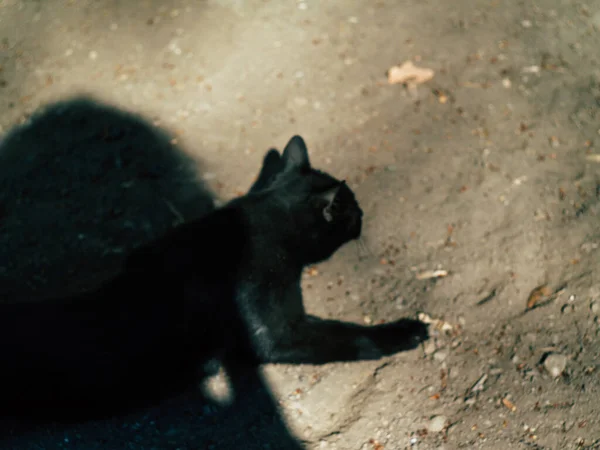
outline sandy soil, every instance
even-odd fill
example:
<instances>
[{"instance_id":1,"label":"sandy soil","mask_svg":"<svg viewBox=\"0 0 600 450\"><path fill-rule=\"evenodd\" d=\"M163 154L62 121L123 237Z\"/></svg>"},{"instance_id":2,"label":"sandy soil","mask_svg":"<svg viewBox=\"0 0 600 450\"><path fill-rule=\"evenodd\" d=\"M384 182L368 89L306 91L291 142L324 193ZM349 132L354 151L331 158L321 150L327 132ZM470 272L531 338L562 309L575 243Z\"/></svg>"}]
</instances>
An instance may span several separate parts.
<instances>
[{"instance_id":1,"label":"sandy soil","mask_svg":"<svg viewBox=\"0 0 600 450\"><path fill-rule=\"evenodd\" d=\"M372 1L311 0L131 1L48 0L44 2L0 1L0 124L5 134L0 167L0 292L4 298L34 298L91 287L115 271L126 250L209 208L213 194L222 202L248 189L267 147L282 146L293 133L305 136L313 163L349 181L366 212L365 252L352 244L305 276L305 299L311 313L369 324L424 312L447 323L424 348L375 362L263 368L236 409L207 405L190 411L176 404L130 418L66 429L49 427L22 433L6 428L4 449L295 448L289 433L306 449L505 448L571 449L600 447L600 321L600 222L600 1L544 0ZM407 60L435 71L434 79L415 88L387 83L386 70ZM31 113L58 100L68 102L31 122ZM440 279L418 279L423 270L446 269L450 274ZM176 149L188 156L197 175L185 169ZM70 101L84 94L89 100Z\"/></svg>"}]
</instances>

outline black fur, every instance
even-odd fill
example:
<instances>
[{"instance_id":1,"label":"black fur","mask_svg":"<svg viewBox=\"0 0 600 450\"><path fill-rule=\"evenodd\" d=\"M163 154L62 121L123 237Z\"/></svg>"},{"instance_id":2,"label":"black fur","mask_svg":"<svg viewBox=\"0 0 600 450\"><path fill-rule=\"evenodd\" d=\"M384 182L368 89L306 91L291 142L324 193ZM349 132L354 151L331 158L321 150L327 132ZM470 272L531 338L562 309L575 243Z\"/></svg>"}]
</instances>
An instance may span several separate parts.
<instances>
[{"instance_id":1,"label":"black fur","mask_svg":"<svg viewBox=\"0 0 600 450\"><path fill-rule=\"evenodd\" d=\"M339 247L360 236L363 214L352 191L343 182L311 168L304 141L298 136L291 139L281 156L277 150L268 151L261 172L248 194L198 220L177 227L160 239L137 249L129 256L120 275L97 290L73 298L0 306L0 389L2 413L11 416L36 413L54 416L67 413L74 419L87 412L99 415L151 404L161 398L189 388L199 379L203 362L214 358L235 365L271 362L319 364L334 361L373 359L413 347L428 337L425 325L418 321L406 319L385 325L369 327L308 316L303 307L300 283L303 267L328 259Z\"/></svg>"}]
</instances>

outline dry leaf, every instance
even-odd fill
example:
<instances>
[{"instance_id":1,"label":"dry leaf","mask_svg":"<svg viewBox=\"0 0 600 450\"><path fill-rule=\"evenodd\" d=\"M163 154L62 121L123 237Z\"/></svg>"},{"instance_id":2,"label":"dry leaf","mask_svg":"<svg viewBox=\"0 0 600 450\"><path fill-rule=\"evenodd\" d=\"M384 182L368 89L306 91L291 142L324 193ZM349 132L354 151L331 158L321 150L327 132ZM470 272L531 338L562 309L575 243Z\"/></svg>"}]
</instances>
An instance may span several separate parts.
<instances>
[{"instance_id":1,"label":"dry leaf","mask_svg":"<svg viewBox=\"0 0 600 450\"><path fill-rule=\"evenodd\" d=\"M394 66L389 69L388 74L388 83L391 84L408 83L414 85L425 83L433 78L434 72L432 69L420 68L416 66L411 61L407 61L399 66Z\"/></svg>"},{"instance_id":2,"label":"dry leaf","mask_svg":"<svg viewBox=\"0 0 600 450\"><path fill-rule=\"evenodd\" d=\"M517 407L509 400L506 398L502 399L502 401L504 406L513 412L516 411Z\"/></svg>"},{"instance_id":3,"label":"dry leaf","mask_svg":"<svg viewBox=\"0 0 600 450\"><path fill-rule=\"evenodd\" d=\"M440 372L441 390L443 391L447 388L448 382L448 374L447 370L443 369L442 368Z\"/></svg>"},{"instance_id":4,"label":"dry leaf","mask_svg":"<svg viewBox=\"0 0 600 450\"><path fill-rule=\"evenodd\" d=\"M448 275L448 271L444 270L429 270L417 274L416 277L418 280L422 280L434 278L438 278L445 277Z\"/></svg>"},{"instance_id":5,"label":"dry leaf","mask_svg":"<svg viewBox=\"0 0 600 450\"><path fill-rule=\"evenodd\" d=\"M591 162L595 162L600 163L600 154L592 154L586 156L586 160L590 161Z\"/></svg>"},{"instance_id":6,"label":"dry leaf","mask_svg":"<svg viewBox=\"0 0 600 450\"><path fill-rule=\"evenodd\" d=\"M549 296L552 292L547 286L546 284L539 286L532 290L528 298L527 305L527 309L531 309L544 298Z\"/></svg>"}]
</instances>

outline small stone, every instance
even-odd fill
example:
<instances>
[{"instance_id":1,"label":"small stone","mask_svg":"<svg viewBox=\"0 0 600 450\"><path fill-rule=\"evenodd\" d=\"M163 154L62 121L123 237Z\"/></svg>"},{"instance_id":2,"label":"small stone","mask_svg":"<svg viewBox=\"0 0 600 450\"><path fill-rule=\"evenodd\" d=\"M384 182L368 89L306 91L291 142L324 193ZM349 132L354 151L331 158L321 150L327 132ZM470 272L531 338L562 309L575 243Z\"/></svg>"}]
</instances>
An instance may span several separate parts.
<instances>
[{"instance_id":1,"label":"small stone","mask_svg":"<svg viewBox=\"0 0 600 450\"><path fill-rule=\"evenodd\" d=\"M302 106L306 106L308 104L308 100L306 98L302 97L295 97L294 101L296 105L302 107Z\"/></svg>"},{"instance_id":2,"label":"small stone","mask_svg":"<svg viewBox=\"0 0 600 450\"><path fill-rule=\"evenodd\" d=\"M447 420L446 416L440 415L438 416L434 416L430 421L428 426L428 430L433 433L435 433L443 431L446 426Z\"/></svg>"},{"instance_id":3,"label":"small stone","mask_svg":"<svg viewBox=\"0 0 600 450\"><path fill-rule=\"evenodd\" d=\"M599 11L595 13L591 20L593 25L600 29L600 11Z\"/></svg>"},{"instance_id":4,"label":"small stone","mask_svg":"<svg viewBox=\"0 0 600 450\"><path fill-rule=\"evenodd\" d=\"M563 355L557 353L553 353L548 355L544 362L544 366L547 371L555 378L559 377L564 371L566 367L567 363L567 357Z\"/></svg>"},{"instance_id":5,"label":"small stone","mask_svg":"<svg viewBox=\"0 0 600 450\"><path fill-rule=\"evenodd\" d=\"M429 355L433 354L436 350L436 346L434 341L433 343L433 340L428 340L423 344L423 348L425 355Z\"/></svg>"},{"instance_id":6,"label":"small stone","mask_svg":"<svg viewBox=\"0 0 600 450\"><path fill-rule=\"evenodd\" d=\"M564 304L561 308L561 313L564 314L569 314L574 312L575 310L574 305L570 304Z\"/></svg>"},{"instance_id":7,"label":"small stone","mask_svg":"<svg viewBox=\"0 0 600 450\"><path fill-rule=\"evenodd\" d=\"M523 20L521 23L521 25L525 28L531 28L532 24L533 23L529 20Z\"/></svg>"},{"instance_id":8,"label":"small stone","mask_svg":"<svg viewBox=\"0 0 600 450\"><path fill-rule=\"evenodd\" d=\"M92 60L96 60L98 56L98 53L95 51L90 51L88 57Z\"/></svg>"},{"instance_id":9,"label":"small stone","mask_svg":"<svg viewBox=\"0 0 600 450\"><path fill-rule=\"evenodd\" d=\"M511 87L512 85L511 80L507 78L504 78L502 81L502 83L503 87L507 89Z\"/></svg>"},{"instance_id":10,"label":"small stone","mask_svg":"<svg viewBox=\"0 0 600 450\"><path fill-rule=\"evenodd\" d=\"M435 352L433 356L434 360L441 362L445 361L448 355L447 352L441 350L436 352Z\"/></svg>"},{"instance_id":11,"label":"small stone","mask_svg":"<svg viewBox=\"0 0 600 450\"><path fill-rule=\"evenodd\" d=\"M600 303L595 301L592 301L590 305L590 309L593 314L596 314L600 313Z\"/></svg>"},{"instance_id":12,"label":"small stone","mask_svg":"<svg viewBox=\"0 0 600 450\"><path fill-rule=\"evenodd\" d=\"M118 29L118 24L116 23L112 23L109 28L112 31L114 31Z\"/></svg>"}]
</instances>

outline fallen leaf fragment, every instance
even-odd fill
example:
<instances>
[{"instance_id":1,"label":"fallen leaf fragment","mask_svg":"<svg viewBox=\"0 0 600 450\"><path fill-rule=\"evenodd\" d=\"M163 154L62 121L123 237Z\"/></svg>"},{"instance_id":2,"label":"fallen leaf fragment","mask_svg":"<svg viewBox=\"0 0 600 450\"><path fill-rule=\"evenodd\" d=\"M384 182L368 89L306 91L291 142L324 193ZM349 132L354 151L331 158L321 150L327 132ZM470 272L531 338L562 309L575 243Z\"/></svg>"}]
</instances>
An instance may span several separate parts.
<instances>
[{"instance_id":1,"label":"fallen leaf fragment","mask_svg":"<svg viewBox=\"0 0 600 450\"><path fill-rule=\"evenodd\" d=\"M440 372L441 390L443 391L447 388L448 384L448 374L447 370L443 369L442 368Z\"/></svg>"},{"instance_id":2,"label":"fallen leaf fragment","mask_svg":"<svg viewBox=\"0 0 600 450\"><path fill-rule=\"evenodd\" d=\"M509 399L503 397L502 402L505 407L513 412L515 412L517 408Z\"/></svg>"},{"instance_id":3,"label":"fallen leaf fragment","mask_svg":"<svg viewBox=\"0 0 600 450\"><path fill-rule=\"evenodd\" d=\"M434 71L431 69L417 67L411 61L407 61L399 66L394 66L389 69L388 74L388 83L391 84L407 83L414 84L422 84L432 79L434 75Z\"/></svg>"},{"instance_id":4,"label":"fallen leaf fragment","mask_svg":"<svg viewBox=\"0 0 600 450\"><path fill-rule=\"evenodd\" d=\"M586 156L586 160L590 161L591 162L595 162L600 163L600 154L592 154Z\"/></svg>"},{"instance_id":5,"label":"fallen leaf fragment","mask_svg":"<svg viewBox=\"0 0 600 450\"><path fill-rule=\"evenodd\" d=\"M532 290L528 298L527 305L527 310L531 309L543 299L551 295L552 291L548 288L546 284L539 286Z\"/></svg>"},{"instance_id":6,"label":"fallen leaf fragment","mask_svg":"<svg viewBox=\"0 0 600 450\"><path fill-rule=\"evenodd\" d=\"M422 280L434 278L440 278L445 277L448 275L448 271L444 270L428 270L417 274L416 277L418 280Z\"/></svg>"},{"instance_id":7,"label":"fallen leaf fragment","mask_svg":"<svg viewBox=\"0 0 600 450\"><path fill-rule=\"evenodd\" d=\"M310 267L307 272L309 276L317 276L319 274L318 270L314 267Z\"/></svg>"},{"instance_id":8,"label":"fallen leaf fragment","mask_svg":"<svg viewBox=\"0 0 600 450\"><path fill-rule=\"evenodd\" d=\"M484 389L484 385L488 378L488 374L483 374L471 388L471 392L478 392L483 390Z\"/></svg>"}]
</instances>

